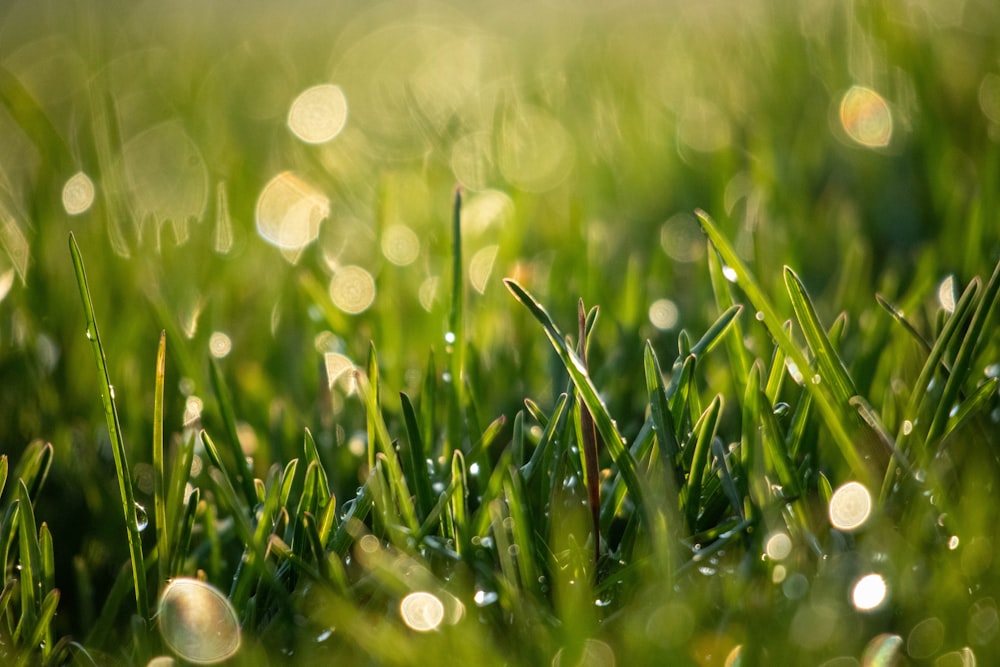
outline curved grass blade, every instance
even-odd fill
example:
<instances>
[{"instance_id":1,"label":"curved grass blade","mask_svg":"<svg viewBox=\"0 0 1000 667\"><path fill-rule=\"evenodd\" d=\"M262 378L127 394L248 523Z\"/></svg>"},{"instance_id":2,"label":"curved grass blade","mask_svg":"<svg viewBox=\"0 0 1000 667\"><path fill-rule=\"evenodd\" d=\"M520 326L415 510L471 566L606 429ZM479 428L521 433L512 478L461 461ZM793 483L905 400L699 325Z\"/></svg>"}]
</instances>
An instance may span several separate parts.
<instances>
[{"instance_id":1,"label":"curved grass blade","mask_svg":"<svg viewBox=\"0 0 1000 667\"><path fill-rule=\"evenodd\" d=\"M929 354L932 350L932 345L906 318L903 312L880 294L875 295L877 303L897 321Z\"/></svg>"},{"instance_id":2,"label":"curved grass blade","mask_svg":"<svg viewBox=\"0 0 1000 667\"><path fill-rule=\"evenodd\" d=\"M739 387L745 386L751 363L749 354L744 344L743 328L740 322L734 318L732 325L733 333L727 340L727 346L733 369L734 379ZM722 265L716 252L712 248L708 253L708 261L711 283L717 306L724 315L736 306L729 285L722 271Z\"/></svg>"},{"instance_id":3,"label":"curved grass blade","mask_svg":"<svg viewBox=\"0 0 1000 667\"><path fill-rule=\"evenodd\" d=\"M448 328L446 340L449 359L450 385L448 409L448 434L444 456L450 456L450 450L460 448L462 441L462 414L465 404L465 385L464 370L466 345L464 326L464 292L461 223L462 193L460 187L455 189L452 217L452 289Z\"/></svg>"},{"instance_id":4,"label":"curved grass blade","mask_svg":"<svg viewBox=\"0 0 1000 667\"><path fill-rule=\"evenodd\" d=\"M942 442L955 432L981 410L989 405L991 399L996 392L998 384L998 378L992 378L979 385L975 391L952 412L939 438Z\"/></svg>"},{"instance_id":5,"label":"curved grass blade","mask_svg":"<svg viewBox=\"0 0 1000 667\"><path fill-rule=\"evenodd\" d=\"M407 436L408 444L403 462L406 478L413 480L414 488L420 517L425 519L434 506L434 502L431 482L426 461L427 457L415 411L409 398L406 393L400 391L400 400Z\"/></svg>"},{"instance_id":6,"label":"curved grass blade","mask_svg":"<svg viewBox=\"0 0 1000 667\"><path fill-rule=\"evenodd\" d=\"M952 371L946 382L926 438L929 447L932 451L935 444L943 434L952 408L959 397L963 385L966 381L972 369L972 364L979 349L995 331L989 326L1000 294L1000 262L998 262L990 279L976 308L952 366Z\"/></svg>"},{"instance_id":7,"label":"curved grass blade","mask_svg":"<svg viewBox=\"0 0 1000 667\"><path fill-rule=\"evenodd\" d=\"M610 452L637 507L647 510L644 491L637 473L636 464L622 437L610 416L580 359L568 345L565 337L559 330L543 307L522 287L515 281L508 278L503 282L518 301L522 303L542 326L545 333L567 371L582 399L594 418L597 429Z\"/></svg>"},{"instance_id":8,"label":"curved grass blade","mask_svg":"<svg viewBox=\"0 0 1000 667\"><path fill-rule=\"evenodd\" d=\"M68 240L85 314L87 337L90 341L101 382L101 396L113 451L117 477L127 531L135 597L138 614L148 622L150 610L146 584L145 571L140 532L136 514L136 506L126 454L125 444L121 432L113 388L107 366L105 352L100 337L81 253L72 232Z\"/></svg>"},{"instance_id":9,"label":"curved grass blade","mask_svg":"<svg viewBox=\"0 0 1000 667\"><path fill-rule=\"evenodd\" d=\"M710 444L715 435L722 406L722 395L717 395L709 405L696 424L694 430L696 438L692 462L685 489L684 498L685 515L691 532L696 532L699 512L701 507L703 479L710 455Z\"/></svg>"},{"instance_id":10,"label":"curved grass blade","mask_svg":"<svg viewBox=\"0 0 1000 667\"><path fill-rule=\"evenodd\" d=\"M842 360L832 344L820 322L814 306L800 279L792 269L786 266L784 270L784 280L794 313L808 345L811 350L821 378L831 386L836 402L844 404L853 396L857 394L857 390Z\"/></svg>"},{"instance_id":11,"label":"curved grass blade","mask_svg":"<svg viewBox=\"0 0 1000 667\"><path fill-rule=\"evenodd\" d=\"M763 313L765 325L772 337L799 369L809 369L809 363L804 353L791 339L783 329L777 312L746 266L706 212L698 210L695 215L724 261L735 275L735 281L742 289L757 311ZM849 432L855 429L852 419L846 418L844 406L839 406L827 387L828 383L805 382L805 385L813 396L831 436L854 473L867 484L871 484L873 473L866 464Z\"/></svg>"},{"instance_id":12,"label":"curved grass blade","mask_svg":"<svg viewBox=\"0 0 1000 667\"><path fill-rule=\"evenodd\" d=\"M256 503L256 492L254 486L252 470L241 447L238 432L235 411L233 407L231 394L226 383L217 359L212 357L210 367L211 382L219 404L219 409L226 435L225 439L229 447L229 453L235 470L237 486L242 490L247 507L253 507ZM217 464L222 471L227 469Z\"/></svg>"},{"instance_id":13,"label":"curved grass blade","mask_svg":"<svg viewBox=\"0 0 1000 667\"><path fill-rule=\"evenodd\" d=\"M36 526L30 498L24 482L19 480L17 491L17 498L20 509L18 513L19 572L21 599L21 616L14 634L15 643L22 634L33 631L37 620L39 602L36 597L39 590L39 580L41 561L41 556Z\"/></svg>"},{"instance_id":14,"label":"curved grass blade","mask_svg":"<svg viewBox=\"0 0 1000 667\"><path fill-rule=\"evenodd\" d=\"M7 455L0 455L0 498L2 498L8 474L8 460Z\"/></svg>"},{"instance_id":15,"label":"curved grass blade","mask_svg":"<svg viewBox=\"0 0 1000 667\"><path fill-rule=\"evenodd\" d=\"M579 412L580 440L583 458L583 480L587 491L590 508L594 541L594 564L600 559L600 484L598 459L599 451L596 430L593 418L584 401L579 399ZM589 342L588 331L593 329L598 311L596 307L592 310L593 318L589 324L584 303L581 297L578 303L578 353L584 372L588 371L587 351Z\"/></svg>"},{"instance_id":16,"label":"curved grass blade","mask_svg":"<svg viewBox=\"0 0 1000 667\"><path fill-rule=\"evenodd\" d=\"M51 625L60 599L60 591L52 588L45 596L41 603L36 623L26 645L30 647L41 646L41 657L44 665L50 653L53 642L51 641L52 633ZM24 651L17 665L24 665L29 664L33 652Z\"/></svg>"},{"instance_id":17,"label":"curved grass blade","mask_svg":"<svg viewBox=\"0 0 1000 667\"><path fill-rule=\"evenodd\" d=\"M30 497L38 497L51 467L54 453L52 444L36 438L22 451L18 464L14 467L13 478L23 480L28 490Z\"/></svg>"}]
</instances>

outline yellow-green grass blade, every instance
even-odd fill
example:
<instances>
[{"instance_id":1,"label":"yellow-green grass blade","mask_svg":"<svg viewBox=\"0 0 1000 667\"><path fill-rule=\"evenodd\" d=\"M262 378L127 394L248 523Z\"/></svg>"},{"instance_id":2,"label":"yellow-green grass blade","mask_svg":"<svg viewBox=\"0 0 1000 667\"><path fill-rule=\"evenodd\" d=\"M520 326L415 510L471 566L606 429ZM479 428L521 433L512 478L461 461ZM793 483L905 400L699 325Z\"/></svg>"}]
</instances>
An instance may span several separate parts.
<instances>
[{"instance_id":1,"label":"yellow-green grass blade","mask_svg":"<svg viewBox=\"0 0 1000 667\"><path fill-rule=\"evenodd\" d=\"M725 339L737 388L745 386L751 363L750 356L744 344L743 326L735 317L732 322L732 335ZM725 279L722 269L722 264L716 251L710 247L707 254L709 270L713 292L717 306L723 314L730 312L734 307L739 308L735 303L732 294L729 281Z\"/></svg>"},{"instance_id":2,"label":"yellow-green grass blade","mask_svg":"<svg viewBox=\"0 0 1000 667\"><path fill-rule=\"evenodd\" d=\"M212 358L210 365L211 383L218 401L220 414L226 436L224 441L228 448L229 456L232 460L232 469L235 473L235 487L239 488L243 494L246 505L250 508L256 504L256 494L251 467L242 449L239 438L236 417L231 394L222 372L218 359ZM217 462L217 466L228 474L228 469Z\"/></svg>"},{"instance_id":3,"label":"yellow-green grass blade","mask_svg":"<svg viewBox=\"0 0 1000 667\"><path fill-rule=\"evenodd\" d=\"M853 396L857 394L857 390L841 358L832 344L820 322L814 306L802 282L793 270L786 266L784 270L784 280L798 324L812 353L820 378L830 385L835 400L840 404L845 404Z\"/></svg>"},{"instance_id":4,"label":"yellow-green grass blade","mask_svg":"<svg viewBox=\"0 0 1000 667\"><path fill-rule=\"evenodd\" d=\"M651 343L647 340L644 349L644 372L651 416L656 432L659 455L664 465L665 474L674 475L675 480L679 479L679 472L676 468L679 451L679 446L676 435L676 429L667 399L663 382L663 375L656 355Z\"/></svg>"},{"instance_id":5,"label":"yellow-green grass blade","mask_svg":"<svg viewBox=\"0 0 1000 667\"><path fill-rule=\"evenodd\" d=\"M0 499L2 499L8 474L8 459L6 455L0 455Z\"/></svg>"},{"instance_id":6,"label":"yellow-green grass blade","mask_svg":"<svg viewBox=\"0 0 1000 667\"><path fill-rule=\"evenodd\" d=\"M369 448L378 450L384 457L384 463L388 477L389 491L399 513L401 522L412 534L417 532L419 528L415 506L400 464L399 458L389 434L379 406L376 390L365 375L356 371L355 376L356 387L366 408L369 426L372 430Z\"/></svg>"},{"instance_id":7,"label":"yellow-green grass blade","mask_svg":"<svg viewBox=\"0 0 1000 667\"><path fill-rule=\"evenodd\" d=\"M946 429L951 412L959 398L960 393L971 372L973 363L979 350L989 337L997 335L991 324L1000 294L1000 262L998 262L978 304L963 338L949 376L945 384L926 438L929 449L933 451Z\"/></svg>"},{"instance_id":8,"label":"yellow-green grass blade","mask_svg":"<svg viewBox=\"0 0 1000 667\"><path fill-rule=\"evenodd\" d=\"M21 598L21 616L14 634L15 642L20 637L32 632L35 627L39 609L39 601L37 597L40 589L41 556L36 525L30 498L23 481L19 480L17 492L17 499L19 507L18 520L19 573Z\"/></svg>"},{"instance_id":9,"label":"yellow-green grass blade","mask_svg":"<svg viewBox=\"0 0 1000 667\"><path fill-rule=\"evenodd\" d=\"M317 486L316 492L318 496L318 508L324 507L331 496L331 490L328 476L320 458L319 452L313 436L310 430L306 427L304 438L304 445L305 461L310 465L315 463L317 470L317 476L316 480Z\"/></svg>"},{"instance_id":10,"label":"yellow-green grass blade","mask_svg":"<svg viewBox=\"0 0 1000 667\"><path fill-rule=\"evenodd\" d=\"M166 331L161 331L157 353L155 375L153 421L152 461L154 489L154 510L157 538L156 546L157 550L158 586L164 585L170 576L169 568L172 558L172 551L170 539L170 527L167 521L167 495L164 482L164 450L163 443L165 366L166 354Z\"/></svg>"},{"instance_id":11,"label":"yellow-green grass blade","mask_svg":"<svg viewBox=\"0 0 1000 667\"><path fill-rule=\"evenodd\" d=\"M13 479L18 479L23 481L28 491L30 497L37 498L47 478L52 462L54 453L52 444L36 439L31 442L23 451L18 462L13 471Z\"/></svg>"},{"instance_id":12,"label":"yellow-green grass blade","mask_svg":"<svg viewBox=\"0 0 1000 667\"><path fill-rule=\"evenodd\" d=\"M35 625L25 645L27 647L34 647L41 646L41 656L43 665L52 653L53 646L52 637L52 621L55 615L60 598L60 590L53 589L48 591L41 603ZM31 664L32 653L26 650L22 652L19 664Z\"/></svg>"},{"instance_id":13,"label":"yellow-green grass blade","mask_svg":"<svg viewBox=\"0 0 1000 667\"><path fill-rule=\"evenodd\" d=\"M86 335L90 342L101 383L101 396L113 452L124 518L126 525L137 611L142 618L148 620L150 612L141 539L136 513L136 506L126 454L126 449L119 422L113 387L107 366L104 348L102 344L81 253L73 233L68 239L77 281L85 313Z\"/></svg>"},{"instance_id":14,"label":"yellow-green grass blade","mask_svg":"<svg viewBox=\"0 0 1000 667\"><path fill-rule=\"evenodd\" d=\"M710 444L715 435L722 406L723 400L721 395L717 395L702 414L693 429L696 438L691 465L683 497L684 501L685 516L691 533L696 532L699 512L701 507L703 479L711 453Z\"/></svg>"},{"instance_id":15,"label":"yellow-green grass blade","mask_svg":"<svg viewBox=\"0 0 1000 667\"><path fill-rule=\"evenodd\" d=\"M763 323L777 344L782 347L789 359L804 373L811 367L805 355L784 330L777 312L747 267L707 213L699 210L696 214L702 226L729 269L734 275L735 280L757 311L763 314ZM874 474L865 463L852 434L856 429L854 419L845 417L844 406L839 406L824 382L815 383L806 377L805 385L813 396L832 438L854 474L869 485Z\"/></svg>"},{"instance_id":16,"label":"yellow-green grass blade","mask_svg":"<svg viewBox=\"0 0 1000 667\"><path fill-rule=\"evenodd\" d=\"M994 377L987 380L980 384L970 396L960 403L950 415L940 435L939 442L943 442L984 409L988 407L998 387L998 379Z\"/></svg>"}]
</instances>

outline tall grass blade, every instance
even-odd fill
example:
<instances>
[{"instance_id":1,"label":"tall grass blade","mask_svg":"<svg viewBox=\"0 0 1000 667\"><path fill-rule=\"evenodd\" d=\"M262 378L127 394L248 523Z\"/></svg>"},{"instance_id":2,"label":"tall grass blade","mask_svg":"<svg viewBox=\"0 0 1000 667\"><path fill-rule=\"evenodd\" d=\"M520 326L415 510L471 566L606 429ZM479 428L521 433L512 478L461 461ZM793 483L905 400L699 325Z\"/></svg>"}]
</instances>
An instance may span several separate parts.
<instances>
[{"instance_id":1,"label":"tall grass blade","mask_svg":"<svg viewBox=\"0 0 1000 667\"><path fill-rule=\"evenodd\" d=\"M236 485L243 494L246 505L252 508L256 503L256 494L253 481L253 473L240 444L237 426L237 421L231 395L217 359L212 358L210 366L211 383L219 404L219 409L226 435L225 442L228 446L228 452L232 462ZM226 470L223 466L219 465L219 469Z\"/></svg>"},{"instance_id":2,"label":"tall grass blade","mask_svg":"<svg viewBox=\"0 0 1000 667\"><path fill-rule=\"evenodd\" d=\"M518 301L522 303L542 326L545 333L567 371L582 399L594 418L597 429L610 452L637 507L646 510L645 493L637 473L636 464L624 441L579 358L569 347L563 334L559 330L543 307L522 287L513 279L505 279L504 283Z\"/></svg>"},{"instance_id":3,"label":"tall grass blade","mask_svg":"<svg viewBox=\"0 0 1000 667\"><path fill-rule=\"evenodd\" d=\"M30 498L26 487L20 479L17 490L17 498L20 510L18 514L19 570L21 601L21 616L13 635L16 642L20 636L33 631L37 619L39 602L37 595L40 590L41 556L36 525Z\"/></svg>"},{"instance_id":4,"label":"tall grass blade","mask_svg":"<svg viewBox=\"0 0 1000 667\"><path fill-rule=\"evenodd\" d=\"M836 401L842 404L847 402L851 397L857 394L856 388L841 358L832 344L820 322L812 302L801 281L792 269L786 266L784 270L784 280L796 318L814 358L820 378L831 386Z\"/></svg>"},{"instance_id":5,"label":"tall grass blade","mask_svg":"<svg viewBox=\"0 0 1000 667\"><path fill-rule=\"evenodd\" d=\"M91 345L101 382L101 396L114 457L117 477L127 531L134 590L138 614L147 621L150 608L146 585L145 570L140 533L136 513L136 506L126 454L126 449L120 426L113 389L99 332L81 253L75 238L71 232L69 239L69 245L85 314L86 334Z\"/></svg>"},{"instance_id":6,"label":"tall grass blade","mask_svg":"<svg viewBox=\"0 0 1000 667\"><path fill-rule=\"evenodd\" d=\"M697 532L698 518L702 500L702 488L705 472L711 455L710 444L715 435L722 406L722 396L717 394L695 425L694 434L696 438L691 466L684 495L685 516L692 533Z\"/></svg>"},{"instance_id":7,"label":"tall grass blade","mask_svg":"<svg viewBox=\"0 0 1000 667\"><path fill-rule=\"evenodd\" d=\"M54 454L53 447L50 443L38 439L31 441L21 454L18 463L14 468L13 479L19 479L23 481L31 497L36 498L44 485L51 467Z\"/></svg>"},{"instance_id":8,"label":"tall grass blade","mask_svg":"<svg viewBox=\"0 0 1000 667\"><path fill-rule=\"evenodd\" d=\"M733 335L727 338L727 346L734 376L737 387L745 386L751 363L749 354L743 342L744 338L742 324L735 318L732 325ZM708 254L708 263L712 287L717 306L722 313L727 313L736 306L729 285L722 271L722 265L716 252L710 247Z\"/></svg>"},{"instance_id":9,"label":"tall grass blade","mask_svg":"<svg viewBox=\"0 0 1000 667\"><path fill-rule=\"evenodd\" d=\"M432 482L428 471L427 458L416 413L410 400L406 393L400 392L401 407L407 434L408 444L403 462L405 469L405 477L414 481L416 500L420 518L425 519L435 504L432 491Z\"/></svg>"},{"instance_id":10,"label":"tall grass blade","mask_svg":"<svg viewBox=\"0 0 1000 667\"><path fill-rule=\"evenodd\" d=\"M956 357L952 365L951 373L946 382L926 437L929 449L933 451L935 445L945 431L950 414L972 369L972 365L979 350L989 337L997 335L990 323L1000 294L1000 262L998 262L978 304L963 338Z\"/></svg>"},{"instance_id":11,"label":"tall grass blade","mask_svg":"<svg viewBox=\"0 0 1000 667\"><path fill-rule=\"evenodd\" d=\"M166 348L166 331L161 331L157 354L155 376L153 422L152 459L154 490L154 507L157 541L158 586L163 586L170 576L169 568L172 557L170 538L170 527L167 521L167 495L165 491L164 476L163 428L164 420L164 395Z\"/></svg>"},{"instance_id":12,"label":"tall grass blade","mask_svg":"<svg viewBox=\"0 0 1000 667\"><path fill-rule=\"evenodd\" d=\"M763 323L777 344L782 348L789 359L804 373L810 368L809 360L784 330L777 312L735 250L719 230L709 215L700 209L696 214L703 228L729 269L734 275L735 282L739 285L757 311L763 314ZM815 383L806 379L805 385L813 396L834 441L854 474L867 484L871 484L873 473L866 464L851 433L856 430L854 421L845 417L845 409L837 404L835 397L831 396L826 383Z\"/></svg>"},{"instance_id":13,"label":"tall grass blade","mask_svg":"<svg viewBox=\"0 0 1000 667\"><path fill-rule=\"evenodd\" d=\"M452 285L448 327L446 334L446 350L448 354L450 382L449 386L448 421L448 436L444 456L450 456L450 451L461 447L463 434L462 425L462 415L465 405L465 379L464 374L466 346L464 324L464 281L462 251L462 237L461 222L462 194L461 189L456 189L453 202L452 223Z\"/></svg>"},{"instance_id":14,"label":"tall grass blade","mask_svg":"<svg viewBox=\"0 0 1000 667\"><path fill-rule=\"evenodd\" d=\"M583 460L584 484L587 491L592 520L594 544L594 563L600 559L600 486L598 456L599 456L597 435L593 417L582 398L579 402L580 428L580 438ZM588 319L583 300L578 300L578 353L584 372L588 371L587 351L588 347ZM595 307L593 321L596 322L597 311Z\"/></svg>"}]
</instances>

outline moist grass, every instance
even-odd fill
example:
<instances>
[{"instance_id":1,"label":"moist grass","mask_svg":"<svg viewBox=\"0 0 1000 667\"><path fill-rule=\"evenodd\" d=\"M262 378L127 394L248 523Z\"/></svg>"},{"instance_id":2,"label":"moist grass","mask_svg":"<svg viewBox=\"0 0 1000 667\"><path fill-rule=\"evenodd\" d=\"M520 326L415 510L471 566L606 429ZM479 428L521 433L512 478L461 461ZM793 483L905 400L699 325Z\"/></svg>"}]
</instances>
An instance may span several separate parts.
<instances>
[{"instance_id":1,"label":"moist grass","mask_svg":"<svg viewBox=\"0 0 1000 667\"><path fill-rule=\"evenodd\" d=\"M997 226L1000 19L991 5L969 1L958 14L918 2L910 10L818 2L783 13L755 2L730 12L655 7L548 9L531 18L516 12L328 9L320 21L288 13L284 30L263 30L252 11L236 22L261 41L250 49L220 3L198 25L231 26L204 36L179 12L146 6L115 20L80 2L72 33L63 14L18 5L3 15L10 37L0 67L1 211L0 384L0 660L5 664L316 664L657 664L976 665L1000 660L999 541L992 498L1000 484L1000 312L1000 233ZM258 201L265 183L290 169L307 206L327 205L316 239L296 249L267 242ZM344 130L326 145L304 144L286 125L295 94L320 80L340 84L350 110ZM850 86L882 96L868 120L892 136L886 146L866 145L838 104ZM64 204L63 187L77 171L89 174L98 195L85 213ZM360 311L333 284L359 266L377 289ZM53 89L44 73L59 70L88 83ZM320 41L318 24L341 26Z\"/></svg>"}]
</instances>

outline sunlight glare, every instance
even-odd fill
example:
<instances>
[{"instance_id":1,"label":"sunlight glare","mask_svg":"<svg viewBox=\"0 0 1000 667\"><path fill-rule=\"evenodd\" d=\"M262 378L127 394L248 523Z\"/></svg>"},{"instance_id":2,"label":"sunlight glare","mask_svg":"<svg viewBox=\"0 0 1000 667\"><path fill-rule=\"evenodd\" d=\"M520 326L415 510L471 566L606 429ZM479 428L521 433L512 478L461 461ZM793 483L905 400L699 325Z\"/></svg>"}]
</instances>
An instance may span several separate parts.
<instances>
[{"instance_id":1,"label":"sunlight glare","mask_svg":"<svg viewBox=\"0 0 1000 667\"><path fill-rule=\"evenodd\" d=\"M158 602L158 617L161 635L168 648L183 660L197 664L210 664L227 660L236 654L241 644L240 626L233 606L223 593L208 583L192 578L178 578L168 582Z\"/></svg>"},{"instance_id":2,"label":"sunlight glare","mask_svg":"<svg viewBox=\"0 0 1000 667\"><path fill-rule=\"evenodd\" d=\"M837 529L848 532L854 531L861 527L869 518L872 508L872 498L866 487L859 482L853 481L844 484L833 493L829 506L829 518L832 525Z\"/></svg>"},{"instance_id":3,"label":"sunlight glare","mask_svg":"<svg viewBox=\"0 0 1000 667\"><path fill-rule=\"evenodd\" d=\"M880 574L873 573L865 576L858 580L855 584L852 591L852 602L856 609L863 611L868 611L876 609L884 603L887 593L887 586L885 581Z\"/></svg>"},{"instance_id":4,"label":"sunlight glare","mask_svg":"<svg viewBox=\"0 0 1000 667\"><path fill-rule=\"evenodd\" d=\"M420 250L420 242L415 232L408 226L401 224L396 224L388 227L384 232L381 244L383 255L392 263L398 266L406 266L411 264L418 258Z\"/></svg>"},{"instance_id":5,"label":"sunlight glare","mask_svg":"<svg viewBox=\"0 0 1000 667\"><path fill-rule=\"evenodd\" d=\"M893 130L893 122L890 109L884 98L875 91L865 87L856 85L851 87L843 96L840 106L840 120L843 128L850 138L857 143L868 148L882 148L889 144Z\"/></svg>"},{"instance_id":6,"label":"sunlight glare","mask_svg":"<svg viewBox=\"0 0 1000 667\"><path fill-rule=\"evenodd\" d=\"M346 97L339 86L331 84L320 84L303 91L293 102L288 113L287 123L292 132L303 142L311 144L320 144L328 142L337 136L345 126L348 113Z\"/></svg>"},{"instance_id":7,"label":"sunlight glare","mask_svg":"<svg viewBox=\"0 0 1000 667\"><path fill-rule=\"evenodd\" d=\"M648 317L653 326L662 331L666 331L674 328L678 321L679 312L677 306L672 300L666 298L662 298L653 302L650 306L648 312Z\"/></svg>"},{"instance_id":8,"label":"sunlight glare","mask_svg":"<svg viewBox=\"0 0 1000 667\"><path fill-rule=\"evenodd\" d=\"M444 619L444 606L440 599L431 593L419 591L411 593L405 596L400 603L400 613L407 626L419 632L428 632L437 629Z\"/></svg>"},{"instance_id":9,"label":"sunlight glare","mask_svg":"<svg viewBox=\"0 0 1000 667\"><path fill-rule=\"evenodd\" d=\"M280 249L293 252L293 262L302 250L317 238L321 222L330 215L330 201L323 193L294 174L287 171L279 174L266 184L257 201L255 216L258 233L267 241Z\"/></svg>"},{"instance_id":10,"label":"sunlight glare","mask_svg":"<svg viewBox=\"0 0 1000 667\"><path fill-rule=\"evenodd\" d=\"M362 267L352 265L343 267L336 271L330 283L329 293L334 305L344 312L350 314L358 314L364 311L374 302L376 291L375 281L371 274Z\"/></svg>"},{"instance_id":11,"label":"sunlight glare","mask_svg":"<svg viewBox=\"0 0 1000 667\"><path fill-rule=\"evenodd\" d=\"M474 289L481 294L485 292L500 246L494 244L483 247L473 255L470 261L468 270L470 282Z\"/></svg>"},{"instance_id":12,"label":"sunlight glare","mask_svg":"<svg viewBox=\"0 0 1000 667\"><path fill-rule=\"evenodd\" d=\"M95 188L93 182L85 172L80 171L73 175L65 184L62 191L62 201L64 208L69 215L79 215L89 210L95 200Z\"/></svg>"}]
</instances>

